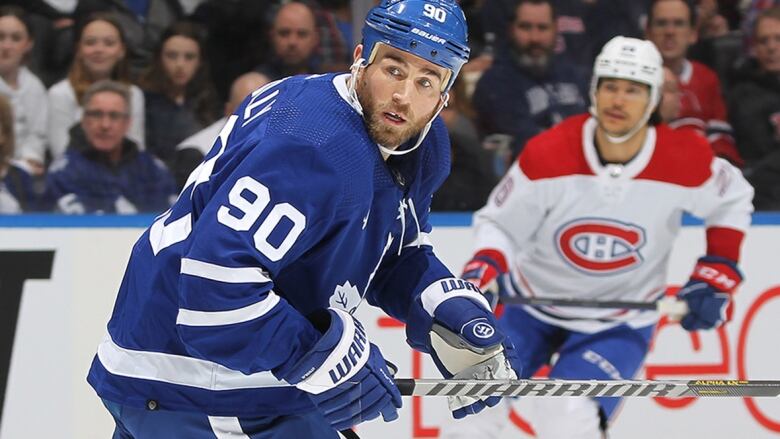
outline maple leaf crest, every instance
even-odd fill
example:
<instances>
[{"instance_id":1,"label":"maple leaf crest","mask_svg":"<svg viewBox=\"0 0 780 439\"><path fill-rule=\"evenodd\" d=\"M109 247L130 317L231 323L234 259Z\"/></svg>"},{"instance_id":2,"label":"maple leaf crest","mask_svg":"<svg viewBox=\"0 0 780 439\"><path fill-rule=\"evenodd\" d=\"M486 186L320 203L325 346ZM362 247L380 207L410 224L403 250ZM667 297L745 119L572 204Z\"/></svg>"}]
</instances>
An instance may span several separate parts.
<instances>
[{"instance_id":1,"label":"maple leaf crest","mask_svg":"<svg viewBox=\"0 0 780 439\"><path fill-rule=\"evenodd\" d=\"M360 301L361 297L357 287L351 284L350 281L346 281L344 285L337 285L329 301L329 305L332 307L337 307L345 310L351 313L353 313Z\"/></svg>"}]
</instances>

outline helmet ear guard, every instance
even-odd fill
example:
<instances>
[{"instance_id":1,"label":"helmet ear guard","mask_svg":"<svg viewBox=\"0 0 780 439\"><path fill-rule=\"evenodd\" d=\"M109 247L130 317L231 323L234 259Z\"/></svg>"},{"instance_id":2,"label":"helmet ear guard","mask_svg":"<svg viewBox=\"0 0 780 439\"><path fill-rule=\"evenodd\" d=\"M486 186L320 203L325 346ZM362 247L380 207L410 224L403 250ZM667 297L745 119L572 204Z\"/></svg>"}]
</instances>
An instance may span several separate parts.
<instances>
[{"instance_id":1,"label":"helmet ear guard","mask_svg":"<svg viewBox=\"0 0 780 439\"><path fill-rule=\"evenodd\" d=\"M444 79L442 93L449 91L462 66L468 61L470 50L468 46L467 27L464 13L453 0L384 0L368 13L362 33L363 54L366 59L365 65L370 64L376 55L379 42L414 55L446 69L448 73Z\"/></svg>"}]
</instances>

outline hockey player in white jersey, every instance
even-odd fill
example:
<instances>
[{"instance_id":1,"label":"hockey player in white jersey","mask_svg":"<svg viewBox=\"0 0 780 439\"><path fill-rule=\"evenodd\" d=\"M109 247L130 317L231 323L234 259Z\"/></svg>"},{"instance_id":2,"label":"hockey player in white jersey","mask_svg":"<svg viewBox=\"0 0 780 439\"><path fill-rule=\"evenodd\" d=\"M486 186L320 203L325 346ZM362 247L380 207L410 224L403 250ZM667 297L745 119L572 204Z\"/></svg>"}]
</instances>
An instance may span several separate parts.
<instances>
[{"instance_id":1,"label":"hockey player in white jersey","mask_svg":"<svg viewBox=\"0 0 780 439\"><path fill-rule=\"evenodd\" d=\"M408 344L431 355L445 377L460 376L502 379L517 377L511 347L497 328L488 302L473 285L453 276L431 249L429 211L432 195L450 170L450 143L438 112L446 105L448 92L469 54L465 16L454 0L384 0L368 13L351 73L297 76L275 81L252 93L227 121L204 161L193 171L174 206L159 217L134 245L104 340L100 344L87 379L116 421L115 439L208 439L335 438L338 431L381 416L386 421L397 419L402 400L381 353L352 312L363 301L406 323ZM456 419L499 403L499 398L463 397L451 397L450 408Z\"/></svg>"},{"instance_id":2,"label":"hockey player in white jersey","mask_svg":"<svg viewBox=\"0 0 780 439\"><path fill-rule=\"evenodd\" d=\"M714 156L705 139L691 132L676 131L655 122L663 81L662 58L651 42L617 36L606 44L594 64L590 114L572 117L529 141L519 158L492 193L486 206L475 214L476 249L462 276L485 288L499 280L501 293L550 298L578 298L596 300L654 301L664 295L668 257L684 211L706 220L707 245L689 280L676 296L690 308L680 324L687 330L714 329L729 319L730 295L743 279L737 267L742 237L751 220L753 190L738 171L727 162ZM643 363L658 316L657 312L553 307L507 306L499 324L516 345L523 368L522 375L527 378L557 355L549 374L554 379L632 379ZM539 439L601 439L619 402L618 398L534 398L533 425ZM479 418L457 428L465 435L473 428L496 432L501 431L479 426Z\"/></svg>"}]
</instances>

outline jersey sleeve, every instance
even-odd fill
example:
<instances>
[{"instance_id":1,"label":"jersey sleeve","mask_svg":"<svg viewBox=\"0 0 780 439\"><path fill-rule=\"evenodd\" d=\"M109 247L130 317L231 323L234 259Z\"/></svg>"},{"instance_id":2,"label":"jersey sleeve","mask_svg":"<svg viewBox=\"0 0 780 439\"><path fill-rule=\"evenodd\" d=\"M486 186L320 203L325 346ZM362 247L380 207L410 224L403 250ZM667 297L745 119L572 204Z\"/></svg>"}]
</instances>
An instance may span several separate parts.
<instances>
[{"instance_id":1,"label":"jersey sleeve","mask_svg":"<svg viewBox=\"0 0 780 439\"><path fill-rule=\"evenodd\" d=\"M341 188L341 180L321 151L293 137L281 136L262 140L220 185L203 209L192 230L190 248L182 255L179 282L177 331L191 356L216 362L247 374L269 370L280 374L311 348L320 336L311 323L284 299L283 292L275 290L274 278L285 268L318 243L330 227ZM193 196L198 197L196 186Z\"/></svg>"},{"instance_id":2,"label":"jersey sleeve","mask_svg":"<svg viewBox=\"0 0 780 439\"><path fill-rule=\"evenodd\" d=\"M416 229L405 238L403 243L397 243L391 242L385 258L379 268L367 294L367 298L370 304L379 307L389 315L401 321L406 322L409 311L415 300L425 288L436 280L453 276L450 271L435 254L430 237L432 229L429 216L431 196L420 206L415 206L415 212L419 214L418 219L420 226L419 234Z\"/></svg>"},{"instance_id":3,"label":"jersey sleeve","mask_svg":"<svg viewBox=\"0 0 780 439\"><path fill-rule=\"evenodd\" d=\"M491 193L486 205L475 213L473 222L475 233L475 254L486 253L506 265L505 269L512 266L514 253L524 247L538 229L542 222L549 203L549 186L545 180L531 180L523 170L521 165L524 161L525 150L518 161L510 169Z\"/></svg>"},{"instance_id":4,"label":"jersey sleeve","mask_svg":"<svg viewBox=\"0 0 780 439\"><path fill-rule=\"evenodd\" d=\"M725 257L734 261L739 261L739 250L743 236L750 224L753 210L752 200L754 191L751 185L746 181L741 172L724 159L714 158L711 163L711 175L704 183L692 192L691 208L690 213L705 220L707 231L707 254Z\"/></svg>"}]
</instances>

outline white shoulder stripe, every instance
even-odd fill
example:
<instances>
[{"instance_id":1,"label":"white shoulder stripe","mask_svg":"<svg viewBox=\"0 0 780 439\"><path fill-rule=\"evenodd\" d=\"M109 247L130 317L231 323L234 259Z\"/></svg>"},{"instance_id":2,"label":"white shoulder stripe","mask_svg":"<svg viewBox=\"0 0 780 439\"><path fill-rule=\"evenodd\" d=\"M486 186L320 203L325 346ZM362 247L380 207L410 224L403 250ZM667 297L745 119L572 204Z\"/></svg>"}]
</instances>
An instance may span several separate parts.
<instances>
[{"instance_id":1,"label":"white shoulder stripe","mask_svg":"<svg viewBox=\"0 0 780 439\"><path fill-rule=\"evenodd\" d=\"M252 320L261 317L270 311L280 300L279 296L270 290L267 297L261 301L245 307L227 311L197 311L180 308L177 317L176 324L187 326L215 326L236 324Z\"/></svg>"},{"instance_id":2,"label":"white shoulder stripe","mask_svg":"<svg viewBox=\"0 0 780 439\"><path fill-rule=\"evenodd\" d=\"M121 347L114 343L108 333L98 347L97 355L100 362L110 374L134 378L157 381L215 391L273 387L289 387L288 383L279 380L269 371L258 372L248 375L213 362L180 355L128 349Z\"/></svg>"},{"instance_id":3,"label":"white shoulder stripe","mask_svg":"<svg viewBox=\"0 0 780 439\"><path fill-rule=\"evenodd\" d=\"M430 233L422 232L418 236L418 238L405 245L404 248L409 247L425 246L434 247L430 237Z\"/></svg>"},{"instance_id":4,"label":"white shoulder stripe","mask_svg":"<svg viewBox=\"0 0 780 439\"><path fill-rule=\"evenodd\" d=\"M211 280L229 283L263 283L271 281L266 272L259 267L227 267L196 260L187 258L182 258L181 263L181 274L191 275Z\"/></svg>"},{"instance_id":5,"label":"white shoulder stripe","mask_svg":"<svg viewBox=\"0 0 780 439\"><path fill-rule=\"evenodd\" d=\"M238 418L234 417L224 417L208 416L210 426L217 439L251 439L243 431Z\"/></svg>"}]
</instances>

